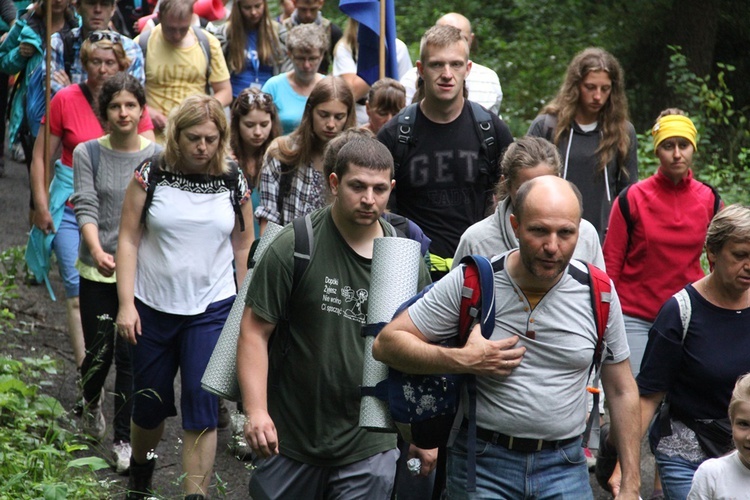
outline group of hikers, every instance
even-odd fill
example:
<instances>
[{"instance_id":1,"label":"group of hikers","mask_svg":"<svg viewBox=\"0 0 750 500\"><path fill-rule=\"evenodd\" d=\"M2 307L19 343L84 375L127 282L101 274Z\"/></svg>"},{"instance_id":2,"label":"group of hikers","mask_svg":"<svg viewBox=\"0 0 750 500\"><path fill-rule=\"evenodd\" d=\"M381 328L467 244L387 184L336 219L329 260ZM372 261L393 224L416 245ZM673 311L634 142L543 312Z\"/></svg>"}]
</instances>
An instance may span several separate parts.
<instances>
[{"instance_id":1,"label":"group of hikers","mask_svg":"<svg viewBox=\"0 0 750 500\"><path fill-rule=\"evenodd\" d=\"M251 452L250 498L592 498L588 466L595 454L611 465L601 483L617 498L638 498L641 491L641 440L646 434L658 468L651 499L750 498L750 343L750 207L724 205L718 192L692 176L699 135L691 119L677 107L661 111L651 130L658 169L639 182L636 133L629 119L622 66L607 50L586 47L571 60L558 92L519 139L498 115L503 94L497 74L469 57L474 38L469 20L457 13L445 14L423 34L415 67L402 41L395 42L399 74L370 84L357 75L357 23L350 18L344 31L321 15L322 0L281 1L282 15L272 20L267 0L235 0L223 18L201 19L194 0L166 0L137 7L108 0L57 0L34 3L16 15L14 2L2 0L2 15L9 26L0 46L0 71L16 77L8 107L9 154L24 156L29 170L31 232L26 250L36 281L46 282L53 251L65 287L67 328L79 375L80 397L74 409L86 434L99 441L107 437L104 384L115 361L112 461L117 472L128 474L127 499L149 498L166 418L181 414L184 498L207 498L217 449L217 428L228 425L227 403L202 388L201 380L234 302L244 303L236 347L243 427L237 439ZM371 432L359 425L366 321L375 239L398 236L420 242L419 287L436 284L382 329L371 347L374 358L406 374L460 373L476 375L476 411L461 416L446 448L424 450L390 433ZM485 339L478 324L458 348L443 346L457 335L465 289L464 256L490 257L494 276L494 331ZM251 248L272 223L283 227L257 261L250 260ZM604 423L601 442L585 440L589 413ZM607 292L596 295L590 264L607 272ZM48 70L52 98L45 116L43 93ZM593 403L599 374L606 402ZM355 301L359 315L330 305ZM307 235L308 253L299 252L300 226ZM246 297L236 294L252 267ZM46 8L51 9L52 33L47 44ZM182 386L178 398L173 385L178 372ZM45 158L61 148L52 167ZM700 264L704 249L710 273Z\"/></svg>"}]
</instances>

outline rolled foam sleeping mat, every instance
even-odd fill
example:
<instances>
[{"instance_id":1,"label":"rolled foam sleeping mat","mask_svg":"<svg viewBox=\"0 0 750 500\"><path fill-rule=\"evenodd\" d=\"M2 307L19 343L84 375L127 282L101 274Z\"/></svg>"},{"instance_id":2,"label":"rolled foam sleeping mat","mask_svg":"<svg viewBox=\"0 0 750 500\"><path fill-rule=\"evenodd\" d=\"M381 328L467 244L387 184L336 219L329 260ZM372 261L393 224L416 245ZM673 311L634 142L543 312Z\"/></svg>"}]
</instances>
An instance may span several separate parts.
<instances>
[{"instance_id":1,"label":"rolled foam sleeping mat","mask_svg":"<svg viewBox=\"0 0 750 500\"><path fill-rule=\"evenodd\" d=\"M385 237L375 239L374 243L367 320L368 324L386 323L391 320L398 307L417 293L419 284L420 244L407 238ZM374 396L362 396L359 425L369 430L384 432L396 432L386 402ZM363 376L362 387L373 387L388 376L388 366L375 360L372 355L372 347L376 337L366 336L365 341Z\"/></svg>"},{"instance_id":2,"label":"rolled foam sleeping mat","mask_svg":"<svg viewBox=\"0 0 750 500\"><path fill-rule=\"evenodd\" d=\"M240 332L240 324L245 305L245 300L254 269L249 269L240 288L201 380L201 385L206 391L232 401L239 401L240 393L237 377L237 344ZM257 263L274 238L278 235L282 227L269 221L258 244L253 260Z\"/></svg>"}]
</instances>

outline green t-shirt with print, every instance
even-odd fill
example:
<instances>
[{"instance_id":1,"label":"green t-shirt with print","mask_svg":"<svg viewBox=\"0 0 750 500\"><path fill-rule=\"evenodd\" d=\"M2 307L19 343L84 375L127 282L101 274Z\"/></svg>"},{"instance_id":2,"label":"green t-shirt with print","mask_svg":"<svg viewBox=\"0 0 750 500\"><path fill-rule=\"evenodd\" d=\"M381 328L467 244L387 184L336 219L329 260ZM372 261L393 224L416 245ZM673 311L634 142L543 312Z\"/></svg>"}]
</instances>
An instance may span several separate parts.
<instances>
[{"instance_id":1,"label":"green t-shirt with print","mask_svg":"<svg viewBox=\"0 0 750 500\"><path fill-rule=\"evenodd\" d=\"M322 466L339 466L349 464L396 447L395 434L369 432L359 427L360 397L365 343L360 330L366 319L370 280L371 261L355 253L344 240L332 220L330 206L314 212L311 217L314 235L314 246L311 261L300 280L293 297L289 299L293 270L294 232L289 224L271 244L255 269L246 300L247 305L262 318L278 325L283 318L289 317L288 328L277 327L271 338L269 351L268 408L277 430L282 454L303 463ZM429 283L429 275L425 265L420 261L420 287Z\"/></svg>"}]
</instances>

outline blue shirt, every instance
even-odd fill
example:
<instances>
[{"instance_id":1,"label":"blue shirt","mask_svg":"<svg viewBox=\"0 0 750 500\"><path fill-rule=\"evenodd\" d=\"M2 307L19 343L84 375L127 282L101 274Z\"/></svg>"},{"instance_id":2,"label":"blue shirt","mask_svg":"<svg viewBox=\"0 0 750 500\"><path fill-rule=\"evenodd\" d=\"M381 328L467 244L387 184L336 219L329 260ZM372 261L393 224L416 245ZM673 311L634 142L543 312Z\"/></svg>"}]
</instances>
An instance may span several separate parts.
<instances>
[{"instance_id":1,"label":"blue shirt","mask_svg":"<svg viewBox=\"0 0 750 500\"><path fill-rule=\"evenodd\" d=\"M286 74L282 73L271 78L263 85L262 90L272 96L277 107L284 134L289 134L297 128L301 120L307 100L307 96L300 95L293 90Z\"/></svg>"},{"instance_id":2,"label":"blue shirt","mask_svg":"<svg viewBox=\"0 0 750 500\"><path fill-rule=\"evenodd\" d=\"M258 57L257 46L257 31L253 31L248 34L245 54L246 59L244 69L238 73L233 72L230 76L233 98L235 98L245 89L249 87L262 87L273 75L273 66L262 65Z\"/></svg>"}]
</instances>

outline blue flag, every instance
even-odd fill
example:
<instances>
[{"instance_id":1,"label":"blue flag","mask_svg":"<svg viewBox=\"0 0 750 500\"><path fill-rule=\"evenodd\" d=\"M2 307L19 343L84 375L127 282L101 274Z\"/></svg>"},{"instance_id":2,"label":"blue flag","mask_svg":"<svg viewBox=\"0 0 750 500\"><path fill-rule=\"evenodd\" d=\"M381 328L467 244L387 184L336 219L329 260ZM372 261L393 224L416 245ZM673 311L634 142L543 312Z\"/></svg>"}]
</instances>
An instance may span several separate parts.
<instances>
[{"instance_id":1,"label":"blue flag","mask_svg":"<svg viewBox=\"0 0 750 500\"><path fill-rule=\"evenodd\" d=\"M380 25L380 2L376 0L340 0L339 6L340 10L359 23L358 40L357 74L370 85L379 79L379 49ZM385 42L386 50L386 62L385 75L398 80L397 59L395 45L396 32L394 0L379 0L386 2Z\"/></svg>"}]
</instances>

